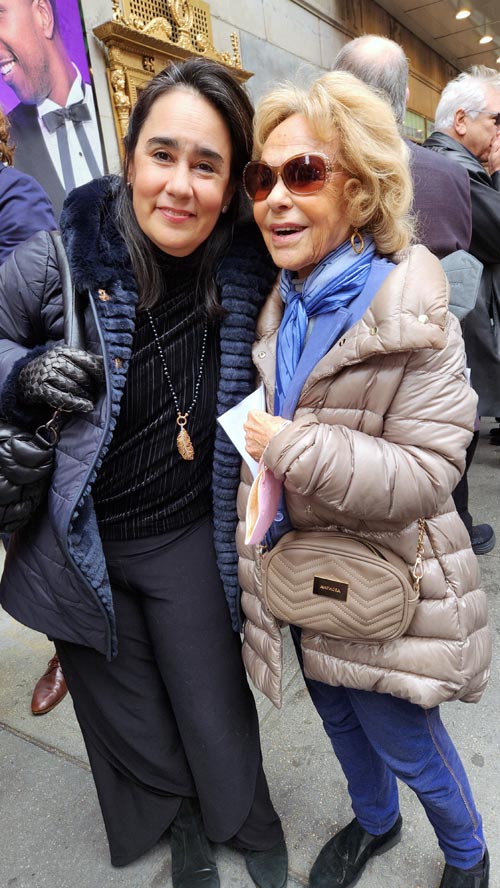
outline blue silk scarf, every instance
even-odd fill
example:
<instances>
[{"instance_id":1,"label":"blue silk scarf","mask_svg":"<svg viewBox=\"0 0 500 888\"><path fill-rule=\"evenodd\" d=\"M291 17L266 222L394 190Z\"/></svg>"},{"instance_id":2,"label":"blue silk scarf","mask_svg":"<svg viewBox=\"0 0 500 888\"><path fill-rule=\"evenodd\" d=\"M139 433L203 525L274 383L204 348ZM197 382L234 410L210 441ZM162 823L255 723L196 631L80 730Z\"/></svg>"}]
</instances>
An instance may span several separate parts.
<instances>
[{"instance_id":1,"label":"blue silk scarf","mask_svg":"<svg viewBox=\"0 0 500 888\"><path fill-rule=\"evenodd\" d=\"M339 309L345 309L362 291L367 280L375 253L375 246L371 237L364 235L364 248L362 253L356 254L353 250L349 239L326 256L322 260L304 282L301 293L294 288L293 272L282 270L280 280L280 292L286 307L280 327L277 342L275 402L275 414L280 416L283 404L303 351L309 319L322 314L334 312Z\"/></svg>"}]
</instances>

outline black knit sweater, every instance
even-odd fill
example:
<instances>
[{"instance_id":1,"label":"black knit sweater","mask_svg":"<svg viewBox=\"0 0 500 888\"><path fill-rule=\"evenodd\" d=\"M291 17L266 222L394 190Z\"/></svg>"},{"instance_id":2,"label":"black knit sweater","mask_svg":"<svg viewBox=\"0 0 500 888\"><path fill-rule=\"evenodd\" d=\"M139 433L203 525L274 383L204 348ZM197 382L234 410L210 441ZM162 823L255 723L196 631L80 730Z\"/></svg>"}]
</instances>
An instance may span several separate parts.
<instances>
[{"instance_id":1,"label":"black knit sweater","mask_svg":"<svg viewBox=\"0 0 500 888\"><path fill-rule=\"evenodd\" d=\"M132 354L119 416L110 448L96 479L93 496L101 537L105 540L125 540L157 535L188 524L207 513L211 507L211 484L215 414L219 369L219 345L218 326L213 321L208 324L204 358L196 402L188 418L187 429L195 449L195 457L191 462L182 459L175 444L179 429L176 423L177 412L147 314L138 312ZM203 301L196 298L197 264L193 256L179 260L164 254L157 259L161 265L164 283L163 299L151 312L160 340L170 378L182 413L188 411L194 399L207 323Z\"/></svg>"}]
</instances>

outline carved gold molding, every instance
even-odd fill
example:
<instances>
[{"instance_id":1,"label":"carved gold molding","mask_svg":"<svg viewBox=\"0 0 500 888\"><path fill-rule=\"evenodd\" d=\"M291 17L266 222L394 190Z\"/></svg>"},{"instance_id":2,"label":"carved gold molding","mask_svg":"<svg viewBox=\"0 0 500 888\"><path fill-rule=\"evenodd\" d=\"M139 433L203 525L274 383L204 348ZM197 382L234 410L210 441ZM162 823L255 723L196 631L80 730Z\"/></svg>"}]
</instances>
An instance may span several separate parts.
<instances>
[{"instance_id":1,"label":"carved gold molding","mask_svg":"<svg viewBox=\"0 0 500 888\"><path fill-rule=\"evenodd\" d=\"M218 52L213 45L209 4L201 0L112 0L112 19L94 28L94 33L107 47L107 73L115 123L121 151L123 138L126 134L131 111L137 99L138 91L156 74L174 60L179 61L196 55L209 58L229 67L236 78L242 83L253 75L242 68L238 34L231 33L232 52Z\"/></svg>"}]
</instances>

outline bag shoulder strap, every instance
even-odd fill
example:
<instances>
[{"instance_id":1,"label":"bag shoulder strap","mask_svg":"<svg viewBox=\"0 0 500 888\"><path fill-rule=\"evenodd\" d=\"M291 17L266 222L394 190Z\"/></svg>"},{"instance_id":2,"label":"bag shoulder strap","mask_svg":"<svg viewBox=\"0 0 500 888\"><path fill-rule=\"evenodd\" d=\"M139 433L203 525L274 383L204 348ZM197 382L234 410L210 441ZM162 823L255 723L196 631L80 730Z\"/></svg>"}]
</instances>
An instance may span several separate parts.
<instances>
[{"instance_id":1,"label":"bag shoulder strap","mask_svg":"<svg viewBox=\"0 0 500 888\"><path fill-rule=\"evenodd\" d=\"M64 338L66 345L74 348L85 349L85 341L82 294L77 291L73 283L68 260L63 244L60 231L56 230L49 232L55 251L60 276L62 295L64 319Z\"/></svg>"}]
</instances>

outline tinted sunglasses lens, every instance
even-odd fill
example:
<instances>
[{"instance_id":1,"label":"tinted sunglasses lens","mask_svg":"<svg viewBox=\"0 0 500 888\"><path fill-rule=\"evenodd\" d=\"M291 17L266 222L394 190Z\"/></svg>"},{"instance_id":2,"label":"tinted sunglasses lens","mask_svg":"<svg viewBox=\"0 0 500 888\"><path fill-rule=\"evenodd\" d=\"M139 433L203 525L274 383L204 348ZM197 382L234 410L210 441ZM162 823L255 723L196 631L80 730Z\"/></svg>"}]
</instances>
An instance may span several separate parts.
<instances>
[{"instance_id":1,"label":"tinted sunglasses lens","mask_svg":"<svg viewBox=\"0 0 500 888\"><path fill-rule=\"evenodd\" d=\"M252 200L257 201L263 200L269 195L273 188L276 181L276 177L273 171L267 164L256 161L252 161L247 166L244 172L244 186L248 195Z\"/></svg>"},{"instance_id":2,"label":"tinted sunglasses lens","mask_svg":"<svg viewBox=\"0 0 500 888\"><path fill-rule=\"evenodd\" d=\"M301 194L308 194L316 192L322 188L326 179L326 165L324 160L321 156L315 155L305 155L293 158L285 163L282 172L283 181L288 189L294 193Z\"/></svg>"}]
</instances>

